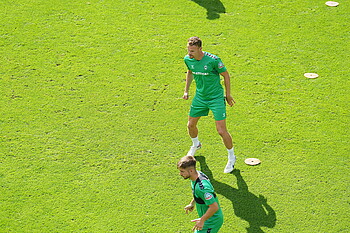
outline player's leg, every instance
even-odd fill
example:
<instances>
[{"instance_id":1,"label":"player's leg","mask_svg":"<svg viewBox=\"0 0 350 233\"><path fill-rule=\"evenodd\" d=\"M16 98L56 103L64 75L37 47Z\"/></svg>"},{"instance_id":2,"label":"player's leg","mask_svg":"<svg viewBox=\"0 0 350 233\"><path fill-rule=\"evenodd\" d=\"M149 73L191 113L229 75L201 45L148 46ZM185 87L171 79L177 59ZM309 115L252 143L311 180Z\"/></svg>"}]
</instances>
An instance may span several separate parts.
<instances>
[{"instance_id":1,"label":"player's leg","mask_svg":"<svg viewBox=\"0 0 350 233\"><path fill-rule=\"evenodd\" d=\"M209 109L206 102L200 99L195 97L192 102L189 114L188 123L187 122L188 133L190 136L192 141L192 145L190 149L186 155L190 155L194 156L195 152L199 149L201 148L201 144L198 138L198 131L197 124L201 116L207 116L209 112Z\"/></svg>"},{"instance_id":2,"label":"player's leg","mask_svg":"<svg viewBox=\"0 0 350 233\"><path fill-rule=\"evenodd\" d=\"M225 99L223 98L218 98L220 99L213 100L210 104L210 108L212 111L214 115L214 117L216 121L216 127L217 131L222 138L224 144L227 149L228 153L228 161L226 166L224 170L224 173L229 173L233 171L236 158L234 154L234 152L232 138L226 127L226 108Z\"/></svg>"},{"instance_id":3,"label":"player's leg","mask_svg":"<svg viewBox=\"0 0 350 233\"><path fill-rule=\"evenodd\" d=\"M188 131L189 136L190 136L192 141L192 145L190 149L187 154L188 155L194 156L195 152L199 149L201 148L201 144L198 138L198 129L197 124L200 118L201 117L193 117L189 116L187 125Z\"/></svg>"},{"instance_id":4,"label":"player's leg","mask_svg":"<svg viewBox=\"0 0 350 233\"><path fill-rule=\"evenodd\" d=\"M228 161L226 166L224 170L225 173L229 173L233 171L236 159L235 155L234 154L234 150L233 145L232 138L230 134L227 129L226 125L226 121L225 119L223 120L216 121L216 128L219 134L222 138L224 144L227 149L228 153Z\"/></svg>"},{"instance_id":5,"label":"player's leg","mask_svg":"<svg viewBox=\"0 0 350 233\"><path fill-rule=\"evenodd\" d=\"M225 119L223 120L216 121L216 128L218 133L222 138L224 144L227 149L231 149L233 146L232 138L230 134L227 129L226 125L226 121Z\"/></svg>"},{"instance_id":6,"label":"player's leg","mask_svg":"<svg viewBox=\"0 0 350 233\"><path fill-rule=\"evenodd\" d=\"M187 127L188 129L188 133L191 138L195 138L198 137L198 131L197 124L200 118L201 117L193 117L189 116L188 119Z\"/></svg>"}]
</instances>

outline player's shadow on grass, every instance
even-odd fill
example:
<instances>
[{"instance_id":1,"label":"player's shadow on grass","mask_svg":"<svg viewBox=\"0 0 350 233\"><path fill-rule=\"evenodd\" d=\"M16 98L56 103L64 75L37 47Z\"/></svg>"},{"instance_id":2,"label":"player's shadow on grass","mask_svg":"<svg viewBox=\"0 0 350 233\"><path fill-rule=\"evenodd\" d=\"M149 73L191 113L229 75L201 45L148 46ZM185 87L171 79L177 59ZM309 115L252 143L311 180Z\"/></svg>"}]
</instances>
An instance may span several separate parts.
<instances>
[{"instance_id":1,"label":"player's shadow on grass","mask_svg":"<svg viewBox=\"0 0 350 233\"><path fill-rule=\"evenodd\" d=\"M239 170L235 169L231 174L232 174L236 177L238 189L214 179L213 175L206 163L205 157L201 156L196 156L196 159L200 164L201 171L208 176L216 192L224 196L232 202L234 212L236 216L248 222L250 226L246 229L248 233L261 233L265 232L260 228L263 227L273 228L276 223L276 214L272 207L267 204L267 199L261 195L257 196L250 192L249 193L248 187L241 174Z\"/></svg>"},{"instance_id":2,"label":"player's shadow on grass","mask_svg":"<svg viewBox=\"0 0 350 233\"><path fill-rule=\"evenodd\" d=\"M211 20L220 18L220 13L226 13L226 10L223 4L220 0L190 0L201 6L207 10L207 19L209 19Z\"/></svg>"}]
</instances>

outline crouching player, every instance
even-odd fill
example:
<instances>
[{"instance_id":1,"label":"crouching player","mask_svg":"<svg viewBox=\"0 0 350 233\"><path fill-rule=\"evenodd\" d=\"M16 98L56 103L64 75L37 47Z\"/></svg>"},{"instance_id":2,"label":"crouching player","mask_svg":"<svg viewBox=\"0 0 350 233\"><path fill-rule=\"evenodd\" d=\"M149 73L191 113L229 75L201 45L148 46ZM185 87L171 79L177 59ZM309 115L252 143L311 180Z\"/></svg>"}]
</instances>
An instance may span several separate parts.
<instances>
[{"instance_id":1,"label":"crouching player","mask_svg":"<svg viewBox=\"0 0 350 233\"><path fill-rule=\"evenodd\" d=\"M191 186L193 194L193 198L189 205L185 206L186 213L194 211L194 207L196 207L199 217L198 219L193 220L191 221L196 223L192 230L196 233L217 233L221 227L223 223L223 214L217 197L214 191L214 188L210 182L209 178L205 174L201 172L196 170L196 159L192 156L185 156L178 162L177 166L181 176L185 179L191 179Z\"/></svg>"}]
</instances>

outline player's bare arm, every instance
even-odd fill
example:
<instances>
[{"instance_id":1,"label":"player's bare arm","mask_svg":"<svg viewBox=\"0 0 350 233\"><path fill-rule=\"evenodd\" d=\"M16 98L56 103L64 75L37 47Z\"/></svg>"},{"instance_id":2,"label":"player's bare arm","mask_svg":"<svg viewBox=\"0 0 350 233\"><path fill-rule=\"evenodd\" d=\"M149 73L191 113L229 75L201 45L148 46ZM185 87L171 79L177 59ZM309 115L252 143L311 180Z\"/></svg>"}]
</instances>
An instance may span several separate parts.
<instances>
[{"instance_id":1,"label":"player's bare arm","mask_svg":"<svg viewBox=\"0 0 350 233\"><path fill-rule=\"evenodd\" d=\"M190 86L193 80L193 76L192 71L188 70L186 76L186 83L183 97L182 98L186 100L189 98L189 93L188 95L190 87Z\"/></svg>"},{"instance_id":2,"label":"player's bare arm","mask_svg":"<svg viewBox=\"0 0 350 233\"><path fill-rule=\"evenodd\" d=\"M186 210L186 214L188 214L188 213L193 211L194 209L194 205L195 207L194 203L195 201L193 198L189 205L187 205L184 209Z\"/></svg>"},{"instance_id":3,"label":"player's bare arm","mask_svg":"<svg viewBox=\"0 0 350 233\"><path fill-rule=\"evenodd\" d=\"M200 218L191 221L196 223L192 230L202 230L204 225L205 221L214 215L219 209L218 203L216 202L212 203L214 204L209 205L209 207L205 214Z\"/></svg>"},{"instance_id":4,"label":"player's bare arm","mask_svg":"<svg viewBox=\"0 0 350 233\"><path fill-rule=\"evenodd\" d=\"M230 75L229 75L228 71L227 71L220 73L224 78L225 94L226 100L228 104L232 107L235 103L235 101L232 96L231 93L230 79Z\"/></svg>"}]
</instances>

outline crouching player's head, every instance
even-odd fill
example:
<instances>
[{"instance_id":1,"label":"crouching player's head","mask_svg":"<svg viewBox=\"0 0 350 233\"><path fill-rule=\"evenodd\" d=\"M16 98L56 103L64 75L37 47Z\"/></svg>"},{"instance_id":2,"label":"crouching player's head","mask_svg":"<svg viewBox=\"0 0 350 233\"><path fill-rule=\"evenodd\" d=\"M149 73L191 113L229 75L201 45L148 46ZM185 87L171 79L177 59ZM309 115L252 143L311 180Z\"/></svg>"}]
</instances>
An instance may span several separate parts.
<instances>
[{"instance_id":1,"label":"crouching player's head","mask_svg":"<svg viewBox=\"0 0 350 233\"><path fill-rule=\"evenodd\" d=\"M179 174L185 179L187 179L196 174L197 174L196 165L196 159L192 156L183 156L185 157L181 158L177 165L177 167L180 172Z\"/></svg>"}]
</instances>

